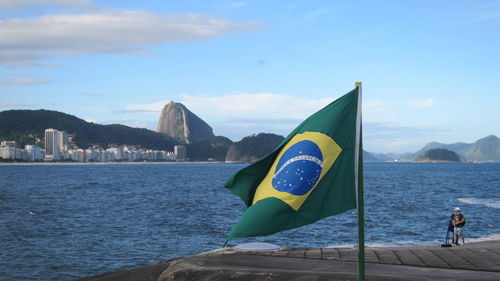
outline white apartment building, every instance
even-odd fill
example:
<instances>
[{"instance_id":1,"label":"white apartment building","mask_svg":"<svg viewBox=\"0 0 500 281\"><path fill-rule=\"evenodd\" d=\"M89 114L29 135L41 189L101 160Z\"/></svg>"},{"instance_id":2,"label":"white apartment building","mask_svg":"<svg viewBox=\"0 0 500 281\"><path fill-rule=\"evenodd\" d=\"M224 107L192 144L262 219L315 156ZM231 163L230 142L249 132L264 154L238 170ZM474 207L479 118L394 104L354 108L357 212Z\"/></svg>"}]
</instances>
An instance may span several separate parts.
<instances>
[{"instance_id":1,"label":"white apartment building","mask_svg":"<svg viewBox=\"0 0 500 281\"><path fill-rule=\"evenodd\" d=\"M67 142L68 138L67 133L63 131L59 131L55 129L50 128L45 130L45 158L48 160L60 160L67 156Z\"/></svg>"},{"instance_id":2,"label":"white apartment building","mask_svg":"<svg viewBox=\"0 0 500 281\"><path fill-rule=\"evenodd\" d=\"M42 156L41 149L39 146L35 145L25 145L24 152L24 159L28 161L37 161L42 159Z\"/></svg>"},{"instance_id":3,"label":"white apartment building","mask_svg":"<svg viewBox=\"0 0 500 281\"><path fill-rule=\"evenodd\" d=\"M14 141L2 141L0 144L0 157L4 159L23 159L23 157L24 151L18 148L16 148L16 142Z\"/></svg>"},{"instance_id":4,"label":"white apartment building","mask_svg":"<svg viewBox=\"0 0 500 281\"><path fill-rule=\"evenodd\" d=\"M82 162L86 161L85 160L85 151L82 149L78 149L76 150L71 150L69 151L70 155L70 158L75 161Z\"/></svg>"},{"instance_id":5,"label":"white apartment building","mask_svg":"<svg viewBox=\"0 0 500 281\"><path fill-rule=\"evenodd\" d=\"M187 157L187 150L186 146L182 145L175 145L174 148L175 159L178 161L185 161Z\"/></svg>"}]
</instances>

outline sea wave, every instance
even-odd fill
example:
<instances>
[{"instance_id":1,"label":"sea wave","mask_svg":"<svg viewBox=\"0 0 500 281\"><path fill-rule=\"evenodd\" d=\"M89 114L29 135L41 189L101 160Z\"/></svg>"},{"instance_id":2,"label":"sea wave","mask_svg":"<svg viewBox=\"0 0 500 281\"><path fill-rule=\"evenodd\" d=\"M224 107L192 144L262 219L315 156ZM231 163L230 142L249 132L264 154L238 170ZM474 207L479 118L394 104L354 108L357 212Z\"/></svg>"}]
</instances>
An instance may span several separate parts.
<instances>
[{"instance_id":1,"label":"sea wave","mask_svg":"<svg viewBox=\"0 0 500 281\"><path fill-rule=\"evenodd\" d=\"M485 205L485 206L493 208L500 208L500 198L457 198L458 201L465 204Z\"/></svg>"},{"instance_id":2,"label":"sea wave","mask_svg":"<svg viewBox=\"0 0 500 281\"><path fill-rule=\"evenodd\" d=\"M466 243L481 242L485 241L500 240L500 234L494 234L490 235L481 237L473 238L465 238Z\"/></svg>"},{"instance_id":3,"label":"sea wave","mask_svg":"<svg viewBox=\"0 0 500 281\"><path fill-rule=\"evenodd\" d=\"M384 242L366 243L365 246L373 248L394 247L422 246L435 246L444 243L444 241L436 239L431 241L418 241L396 240L388 242ZM471 238L465 237L465 242L467 243L482 242L487 241L500 240L500 234L490 234L492 235L477 237L473 237ZM325 248L356 248L358 244L335 244L333 245L329 245Z\"/></svg>"},{"instance_id":4,"label":"sea wave","mask_svg":"<svg viewBox=\"0 0 500 281\"><path fill-rule=\"evenodd\" d=\"M395 241L385 242L381 242L365 243L366 248L367 247L377 248L388 247L397 247L418 246L428 246L435 245L439 242L437 240L433 241L417 241L397 240L393 240ZM329 245L325 248L355 248L359 245L355 244L351 244L348 243L344 244L335 244Z\"/></svg>"}]
</instances>

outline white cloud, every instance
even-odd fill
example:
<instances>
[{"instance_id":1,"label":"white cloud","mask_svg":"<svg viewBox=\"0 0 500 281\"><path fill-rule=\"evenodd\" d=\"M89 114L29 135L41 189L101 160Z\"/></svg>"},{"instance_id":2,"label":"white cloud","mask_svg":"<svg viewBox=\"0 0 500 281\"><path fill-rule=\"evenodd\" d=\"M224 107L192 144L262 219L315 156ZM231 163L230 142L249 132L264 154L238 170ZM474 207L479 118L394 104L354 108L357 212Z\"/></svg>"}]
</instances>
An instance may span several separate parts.
<instances>
[{"instance_id":1,"label":"white cloud","mask_svg":"<svg viewBox=\"0 0 500 281\"><path fill-rule=\"evenodd\" d=\"M101 97L105 96L105 94L97 93L82 93L79 95L83 96L94 97Z\"/></svg>"},{"instance_id":2,"label":"white cloud","mask_svg":"<svg viewBox=\"0 0 500 281\"><path fill-rule=\"evenodd\" d=\"M42 6L47 5L67 7L74 8L84 8L82 9L92 8L96 6L92 1L86 0L0 0L0 9L17 9L29 7L34 6Z\"/></svg>"},{"instance_id":3,"label":"white cloud","mask_svg":"<svg viewBox=\"0 0 500 281\"><path fill-rule=\"evenodd\" d=\"M414 146L414 143L410 142L409 140L401 139L394 139L394 140L382 142L379 142L378 147L377 145L378 151L376 152L387 152L385 151L394 152L404 152L408 151L408 148Z\"/></svg>"},{"instance_id":4,"label":"white cloud","mask_svg":"<svg viewBox=\"0 0 500 281\"><path fill-rule=\"evenodd\" d=\"M242 1L240 2L233 2L232 1L231 6L237 7L241 7L246 6L253 3L255 1Z\"/></svg>"},{"instance_id":5,"label":"white cloud","mask_svg":"<svg viewBox=\"0 0 500 281\"><path fill-rule=\"evenodd\" d=\"M23 102L0 102L0 108L22 108L31 107L35 106L35 104Z\"/></svg>"},{"instance_id":6,"label":"white cloud","mask_svg":"<svg viewBox=\"0 0 500 281\"><path fill-rule=\"evenodd\" d=\"M170 101L161 101L149 104L134 104L126 105L124 109L119 112L121 112L125 113L126 112L160 112L165 105Z\"/></svg>"},{"instance_id":7,"label":"white cloud","mask_svg":"<svg viewBox=\"0 0 500 281\"><path fill-rule=\"evenodd\" d=\"M392 104L383 101L377 100L373 100L371 101L363 101L363 111L369 110L378 111L384 111L388 109L391 105Z\"/></svg>"},{"instance_id":8,"label":"white cloud","mask_svg":"<svg viewBox=\"0 0 500 281\"><path fill-rule=\"evenodd\" d=\"M315 10L311 12L304 16L304 20L309 21L315 20L316 19L329 13L333 10L331 7L325 7L327 8L323 8Z\"/></svg>"},{"instance_id":9,"label":"white cloud","mask_svg":"<svg viewBox=\"0 0 500 281\"><path fill-rule=\"evenodd\" d=\"M24 77L20 77L16 78L13 78L0 80L0 85L11 86L24 86L33 85L46 84L51 82L47 80L46 80Z\"/></svg>"},{"instance_id":10,"label":"white cloud","mask_svg":"<svg viewBox=\"0 0 500 281\"><path fill-rule=\"evenodd\" d=\"M259 25L253 22L239 23L192 13L184 14L156 14L139 11L114 11L98 11L80 14L57 14L25 19L8 19L0 22L0 63L13 66L34 65L39 59L58 54L83 54L102 53L125 54L142 54L147 53L145 46L159 44L200 40L211 38L242 30L255 30Z\"/></svg>"},{"instance_id":11,"label":"white cloud","mask_svg":"<svg viewBox=\"0 0 500 281\"><path fill-rule=\"evenodd\" d=\"M394 121L398 119L398 115L395 111L396 108L398 108L398 104L393 102L387 102L379 100L363 100L363 113L362 111L363 116L363 120L373 122L390 122Z\"/></svg>"},{"instance_id":12,"label":"white cloud","mask_svg":"<svg viewBox=\"0 0 500 281\"><path fill-rule=\"evenodd\" d=\"M410 101L410 106L415 109L423 109L428 108L432 106L433 106L434 102L435 101L431 98L427 98L429 99L422 100L418 100Z\"/></svg>"},{"instance_id":13,"label":"white cloud","mask_svg":"<svg viewBox=\"0 0 500 281\"><path fill-rule=\"evenodd\" d=\"M229 117L239 117L250 116L254 118L279 119L283 118L302 119L307 117L332 102L335 98L326 98L312 99L295 97L281 94L271 93L258 93L254 94L246 93L209 97L189 95L181 95L182 103L195 112L200 112L200 114L206 114Z\"/></svg>"},{"instance_id":14,"label":"white cloud","mask_svg":"<svg viewBox=\"0 0 500 281\"><path fill-rule=\"evenodd\" d=\"M283 94L271 93L238 93L218 96L188 95L190 94L181 95L179 100L175 101L182 103L198 115L222 117L227 118L228 121L233 122L238 120L242 121L257 120L262 124L262 120L274 120L279 123L292 122L303 120L309 116L332 102L337 97L317 98L302 98ZM363 101L363 115L364 120L387 122L392 121L395 117L390 108L398 105L378 100L371 101ZM164 100L153 103L137 104L130 104L118 112L127 113L133 112L140 113L159 113L162 109L171 100Z\"/></svg>"},{"instance_id":15,"label":"white cloud","mask_svg":"<svg viewBox=\"0 0 500 281\"><path fill-rule=\"evenodd\" d=\"M367 151L383 153L392 152L396 152L398 153L415 151L421 148L424 144L441 137L449 133L449 129L436 126L403 125L398 122L397 123L391 122L363 122L363 145Z\"/></svg>"},{"instance_id":16,"label":"white cloud","mask_svg":"<svg viewBox=\"0 0 500 281\"><path fill-rule=\"evenodd\" d=\"M198 115L207 115L231 118L239 118L249 116L253 118L278 119L304 119L318 110L332 102L335 98L326 98L314 99L300 98L281 94L269 93L258 93L254 94L246 93L217 96L208 96L182 95L179 101ZM149 104L132 104L125 107L124 111L135 112L160 112L168 100L161 101Z\"/></svg>"},{"instance_id":17,"label":"white cloud","mask_svg":"<svg viewBox=\"0 0 500 281\"><path fill-rule=\"evenodd\" d=\"M197 115L211 125L216 134L224 135L234 140L238 140L253 133L268 132L286 135L306 118L330 103L336 98L306 98L274 93L238 93L217 96L183 95L175 102L181 102ZM391 111L395 108L401 108L401 104L377 100L363 101L364 139L366 149L373 152L399 152L415 151L432 138L438 137L447 132L446 128L430 126L406 125L400 125L400 121ZM127 105L122 112L131 113L149 113L157 119L161 110L170 100L164 100L155 103L135 104ZM379 121L386 119L396 119L391 121Z\"/></svg>"},{"instance_id":18,"label":"white cloud","mask_svg":"<svg viewBox=\"0 0 500 281\"><path fill-rule=\"evenodd\" d=\"M473 17L463 21L463 23L473 23L485 21L493 20L495 21L500 18L500 10L495 10L497 11L491 11L485 12L475 17Z\"/></svg>"}]
</instances>

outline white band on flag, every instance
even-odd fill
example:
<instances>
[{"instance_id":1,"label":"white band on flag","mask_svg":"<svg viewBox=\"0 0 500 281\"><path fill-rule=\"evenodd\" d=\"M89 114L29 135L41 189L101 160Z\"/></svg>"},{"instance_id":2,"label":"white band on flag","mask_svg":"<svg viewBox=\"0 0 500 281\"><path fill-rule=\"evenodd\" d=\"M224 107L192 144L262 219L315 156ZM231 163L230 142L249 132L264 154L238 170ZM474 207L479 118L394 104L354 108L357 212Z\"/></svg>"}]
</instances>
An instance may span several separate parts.
<instances>
[{"instance_id":1,"label":"white band on flag","mask_svg":"<svg viewBox=\"0 0 500 281\"><path fill-rule=\"evenodd\" d=\"M362 153L360 145L361 137L361 120L362 114L361 116L362 110L362 89L361 82L357 82L356 85L358 88L357 114L356 119L356 129L355 152L354 166L355 176L355 183L356 197L357 207L359 211L358 193L359 187L358 177L359 175L359 153Z\"/></svg>"}]
</instances>

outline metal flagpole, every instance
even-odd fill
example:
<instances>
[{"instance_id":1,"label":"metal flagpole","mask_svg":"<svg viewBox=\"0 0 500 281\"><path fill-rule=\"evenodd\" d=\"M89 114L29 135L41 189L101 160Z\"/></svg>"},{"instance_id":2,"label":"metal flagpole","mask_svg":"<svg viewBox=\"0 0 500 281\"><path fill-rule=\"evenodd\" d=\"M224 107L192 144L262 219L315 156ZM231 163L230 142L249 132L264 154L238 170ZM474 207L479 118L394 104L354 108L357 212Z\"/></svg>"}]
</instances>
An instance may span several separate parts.
<instances>
[{"instance_id":1,"label":"metal flagpole","mask_svg":"<svg viewBox=\"0 0 500 281\"><path fill-rule=\"evenodd\" d=\"M355 85L358 89L358 102L357 106L356 129L355 159L355 185L357 193L358 221L358 281L365 281L365 268L364 221L364 205L363 170L362 143L362 126L361 122L362 118L362 82L356 82Z\"/></svg>"}]
</instances>

